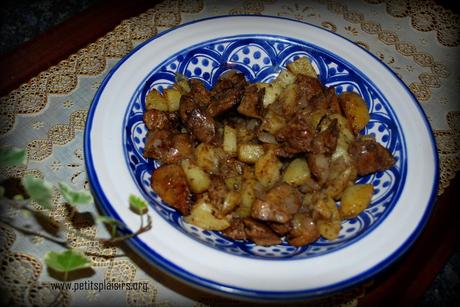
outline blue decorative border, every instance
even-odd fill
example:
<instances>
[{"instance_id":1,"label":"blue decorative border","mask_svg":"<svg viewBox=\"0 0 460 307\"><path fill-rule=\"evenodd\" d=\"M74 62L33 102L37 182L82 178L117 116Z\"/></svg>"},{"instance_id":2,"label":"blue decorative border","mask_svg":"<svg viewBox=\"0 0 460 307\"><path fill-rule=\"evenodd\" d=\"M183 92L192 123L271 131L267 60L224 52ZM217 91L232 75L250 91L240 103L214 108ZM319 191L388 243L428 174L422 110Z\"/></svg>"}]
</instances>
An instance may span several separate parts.
<instances>
[{"instance_id":1,"label":"blue decorative border","mask_svg":"<svg viewBox=\"0 0 460 307\"><path fill-rule=\"evenodd\" d=\"M225 295L249 299L278 301L295 300L318 297L351 287L373 276L387 267L407 251L421 232L427 221L432 210L438 187L439 167L436 167L431 193L424 213L417 227L402 245L392 254L366 271L353 277L331 285L310 289L295 291L263 291L236 287L219 283L212 280L204 279L181 268L164 258L142 242L139 238L134 238L129 241L129 245L138 251L143 257L159 266L162 270L173 275L194 286ZM88 113L87 121L84 136L84 144L85 164L90 184L95 194L96 199L105 213L119 219L120 217L111 206L103 191L94 167L91 152L91 133L94 114L100 97L108 82L117 69L131 56L147 44L176 29L207 20L231 18L236 16L217 16L187 23L166 31L140 44L114 66L103 81L96 94ZM395 73L368 51L364 50L389 72L396 79L412 98L423 120L428 131L433 131L420 105L414 96ZM319 29L330 35L353 44L353 42L335 33L329 32L317 26L286 18L274 16L258 16L238 15L239 17L246 16L250 18L278 19L287 20ZM436 166L440 165L435 141L431 134L432 152Z\"/></svg>"}]
</instances>

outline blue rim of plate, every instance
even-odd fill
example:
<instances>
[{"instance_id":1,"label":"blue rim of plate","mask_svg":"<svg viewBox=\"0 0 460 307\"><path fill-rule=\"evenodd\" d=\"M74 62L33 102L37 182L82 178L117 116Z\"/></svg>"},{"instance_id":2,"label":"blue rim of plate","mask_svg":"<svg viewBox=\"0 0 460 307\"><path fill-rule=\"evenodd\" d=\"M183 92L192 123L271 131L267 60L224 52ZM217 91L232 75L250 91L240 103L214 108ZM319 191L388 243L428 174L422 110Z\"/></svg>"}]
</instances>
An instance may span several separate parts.
<instances>
[{"instance_id":1,"label":"blue rim of plate","mask_svg":"<svg viewBox=\"0 0 460 307\"><path fill-rule=\"evenodd\" d=\"M160 269L193 286L224 295L249 299L282 301L315 298L347 289L377 274L385 269L407 251L419 235L427 222L435 201L439 183L439 159L435 140L431 132L430 137L432 153L435 159L435 172L430 197L424 212L416 228L399 248L385 259L363 272L345 280L326 286L302 290L290 291L267 291L242 288L224 284L200 277L181 268L158 254L137 237L132 238L127 241L128 245L134 249L145 259L157 265ZM92 122L99 99L106 85L113 75L123 63L145 45L179 28L208 20L223 18L242 17L274 19L281 19L317 28L355 45L352 41L346 38L315 25L283 17L275 16L235 15L230 16L225 15L206 18L189 22L163 32L140 44L118 62L109 72L104 79L95 96L89 109L84 134L84 147L85 165L91 188L102 211L106 214L115 218L121 219L111 205L103 191L94 167L90 148L91 141L90 134L92 127ZM373 54L361 47L364 51L384 67L401 85L412 99L428 131L432 131L431 127L425 114L416 98L399 77L385 64L380 61Z\"/></svg>"}]
</instances>

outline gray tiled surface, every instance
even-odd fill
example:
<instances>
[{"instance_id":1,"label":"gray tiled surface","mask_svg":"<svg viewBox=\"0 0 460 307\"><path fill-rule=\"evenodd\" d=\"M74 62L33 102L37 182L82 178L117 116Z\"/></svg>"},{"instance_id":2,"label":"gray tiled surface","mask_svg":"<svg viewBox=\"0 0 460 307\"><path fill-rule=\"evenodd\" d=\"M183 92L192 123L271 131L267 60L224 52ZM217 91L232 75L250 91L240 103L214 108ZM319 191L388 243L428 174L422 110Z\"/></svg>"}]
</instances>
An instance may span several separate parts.
<instances>
[{"instance_id":1,"label":"gray tiled surface","mask_svg":"<svg viewBox=\"0 0 460 307\"><path fill-rule=\"evenodd\" d=\"M86 8L99 1L97 0L9 0L0 2L0 54L14 49L22 43L27 41L53 26L82 11ZM460 306L460 245L457 245L456 251L442 271L438 275L423 299L418 305L423 307L428 306Z\"/></svg>"}]
</instances>

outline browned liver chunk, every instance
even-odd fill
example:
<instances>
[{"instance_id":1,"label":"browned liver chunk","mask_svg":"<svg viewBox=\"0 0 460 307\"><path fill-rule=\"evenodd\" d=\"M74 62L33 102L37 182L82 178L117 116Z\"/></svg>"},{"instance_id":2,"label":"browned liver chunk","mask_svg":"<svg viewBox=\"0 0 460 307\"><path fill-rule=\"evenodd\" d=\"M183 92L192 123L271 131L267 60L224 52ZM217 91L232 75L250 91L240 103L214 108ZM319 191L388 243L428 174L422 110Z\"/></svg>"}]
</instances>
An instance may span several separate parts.
<instances>
[{"instance_id":1,"label":"browned liver chunk","mask_svg":"<svg viewBox=\"0 0 460 307\"><path fill-rule=\"evenodd\" d=\"M274 187L268 191L264 200L256 199L253 204L251 210L251 215L253 218L265 221L271 221L279 223L286 223L292 218L293 214L297 212L301 204L301 195L296 189L285 183L283 183Z\"/></svg>"},{"instance_id":2,"label":"browned liver chunk","mask_svg":"<svg viewBox=\"0 0 460 307\"><path fill-rule=\"evenodd\" d=\"M153 110L148 110L144 115L144 122L146 126L149 130L156 129L165 129L174 128L177 124L177 115L176 113L159 111L160 110L151 109Z\"/></svg>"},{"instance_id":3,"label":"browned liver chunk","mask_svg":"<svg viewBox=\"0 0 460 307\"><path fill-rule=\"evenodd\" d=\"M144 151L144 156L150 158L157 159L164 163L175 163L189 156L192 152L192 143L189 136L186 134L178 133L172 130L166 129L157 129L148 131Z\"/></svg>"},{"instance_id":4,"label":"browned liver chunk","mask_svg":"<svg viewBox=\"0 0 460 307\"><path fill-rule=\"evenodd\" d=\"M254 84L247 87L244 94L240 104L237 109L238 112L249 117L257 118L262 119L262 112L263 106L262 101L265 91L265 89L259 90L255 84Z\"/></svg>"},{"instance_id":5,"label":"browned liver chunk","mask_svg":"<svg viewBox=\"0 0 460 307\"><path fill-rule=\"evenodd\" d=\"M359 139L351 144L348 150L353 160L357 170L359 176L363 176L379 171L383 171L389 168L394 165L395 159L387 149L372 139Z\"/></svg>"},{"instance_id":6,"label":"browned liver chunk","mask_svg":"<svg viewBox=\"0 0 460 307\"><path fill-rule=\"evenodd\" d=\"M281 239L267 226L263 224L252 219L247 218L243 220L245 226L245 230L247 237L259 245L269 246L270 245L275 245L281 243Z\"/></svg>"}]
</instances>

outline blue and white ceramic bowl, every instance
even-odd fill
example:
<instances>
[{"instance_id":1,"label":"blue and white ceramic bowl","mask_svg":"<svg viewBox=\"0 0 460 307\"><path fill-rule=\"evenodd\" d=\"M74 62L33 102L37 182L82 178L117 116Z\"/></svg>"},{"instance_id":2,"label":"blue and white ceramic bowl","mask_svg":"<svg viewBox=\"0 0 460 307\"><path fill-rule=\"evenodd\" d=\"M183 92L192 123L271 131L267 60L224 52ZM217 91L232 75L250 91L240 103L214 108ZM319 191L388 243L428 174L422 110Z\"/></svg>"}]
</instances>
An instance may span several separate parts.
<instances>
[{"instance_id":1,"label":"blue and white ceramic bowl","mask_svg":"<svg viewBox=\"0 0 460 307\"><path fill-rule=\"evenodd\" d=\"M88 175L97 200L105 213L121 220L132 229L137 229L139 218L128 209L127 202L129 194L140 194L150 202L154 225L151 231L131 240L130 244L144 257L166 271L195 286L235 297L265 300L288 300L314 297L334 292L353 285L375 274L387 266L404 252L416 238L427 220L437 188L438 166L436 150L430 127L418 103L401 81L382 63L364 50L343 38L314 26L282 18L255 16L227 16L192 22L160 35L139 46L115 66L101 85L89 112L85 138L85 152ZM321 240L304 247L291 247L285 242L277 246L263 247L249 242L229 240L217 232L206 231L184 222L180 214L159 199L150 186L151 171L157 166L156 161L146 159L142 156L146 132L142 119L145 108L145 96L152 89L164 89L174 83L176 72L202 80L210 89L224 72L232 68L243 72L250 82L271 81L286 64L304 55L312 61L322 83L336 88L337 93L353 90L363 96L369 107L371 119L365 130L391 151L398 161L391 169L359 179L360 182L373 183L375 191L371 205L355 219L343 222L339 237L333 241Z\"/></svg>"}]
</instances>

